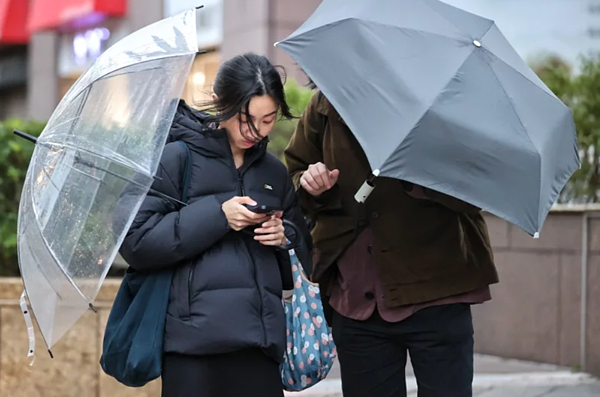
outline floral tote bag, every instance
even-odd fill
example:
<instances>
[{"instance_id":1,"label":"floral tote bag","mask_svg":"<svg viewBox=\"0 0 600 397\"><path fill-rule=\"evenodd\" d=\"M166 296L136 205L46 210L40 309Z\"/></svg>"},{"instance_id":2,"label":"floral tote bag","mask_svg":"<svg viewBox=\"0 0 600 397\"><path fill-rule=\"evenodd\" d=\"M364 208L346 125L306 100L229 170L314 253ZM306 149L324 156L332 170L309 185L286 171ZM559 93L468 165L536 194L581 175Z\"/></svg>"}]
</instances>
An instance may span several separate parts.
<instances>
[{"instance_id":1,"label":"floral tote bag","mask_svg":"<svg viewBox=\"0 0 600 397\"><path fill-rule=\"evenodd\" d=\"M309 388L325 378L328 374L336 357L336 351L330 328L326 323L318 285L309 281L293 249L289 251L291 259L294 282L293 296L283 300L287 326L286 334L287 342L283 363L280 368L284 389L288 391L301 391Z\"/></svg>"}]
</instances>

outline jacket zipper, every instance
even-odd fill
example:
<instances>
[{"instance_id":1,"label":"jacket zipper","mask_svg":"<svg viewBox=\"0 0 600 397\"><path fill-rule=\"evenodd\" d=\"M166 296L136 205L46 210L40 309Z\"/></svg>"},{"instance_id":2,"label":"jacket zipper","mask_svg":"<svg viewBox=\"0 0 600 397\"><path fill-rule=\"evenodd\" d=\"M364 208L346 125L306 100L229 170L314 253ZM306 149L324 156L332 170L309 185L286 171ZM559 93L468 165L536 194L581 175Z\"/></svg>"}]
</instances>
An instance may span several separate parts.
<instances>
[{"instance_id":1,"label":"jacket zipper","mask_svg":"<svg viewBox=\"0 0 600 397\"><path fill-rule=\"evenodd\" d=\"M237 171L238 181L240 189L241 196L246 196L245 188L244 185L243 181L243 177L242 173L238 170Z\"/></svg>"},{"instance_id":2,"label":"jacket zipper","mask_svg":"<svg viewBox=\"0 0 600 397\"><path fill-rule=\"evenodd\" d=\"M191 262L191 267L188 278L188 307L189 305L188 312L188 317L191 318L192 297L192 286L195 267L195 265L196 265L194 261Z\"/></svg>"},{"instance_id":3,"label":"jacket zipper","mask_svg":"<svg viewBox=\"0 0 600 397\"><path fill-rule=\"evenodd\" d=\"M195 267L195 263L193 261L188 277L188 302L189 310L188 317L191 317L192 295L192 285ZM230 154L234 169L236 170L241 196L246 196L246 193L243 181L243 172L238 169L237 168L233 159L233 154L230 148ZM263 338L266 339L266 333L262 317L263 313L263 308L262 299L261 299L259 312L261 325L263 332ZM253 266L253 270L254 280L260 298L260 293L259 286L257 281L256 272L256 265L253 258L250 254L250 258ZM244 243L250 253L250 250L245 240ZM242 167L246 169L251 165L247 163L247 167Z\"/></svg>"},{"instance_id":4,"label":"jacket zipper","mask_svg":"<svg viewBox=\"0 0 600 397\"><path fill-rule=\"evenodd\" d=\"M192 294L192 287L195 265L193 262L188 277L188 301L190 316L191 318ZM236 170L238 180L238 184L240 188L241 196L246 196L242 173L238 170ZM258 288L258 284L256 281L256 269L254 269L254 280ZM261 306L261 325L262 323L262 304ZM253 260L251 256L252 262ZM263 328L264 331L264 325Z\"/></svg>"},{"instance_id":5,"label":"jacket zipper","mask_svg":"<svg viewBox=\"0 0 600 397\"><path fill-rule=\"evenodd\" d=\"M263 338L263 344L266 343L266 332L265 327L263 321L263 305L262 298L260 292L260 288L257 279L257 270L255 261L251 254L251 250L248 244L244 238L244 243L249 253L249 256L252 264L253 272L253 278L259 298L259 313L260 319L259 319L261 326ZM241 196L246 196L245 186L243 180L243 173L237 170L239 186L240 190Z\"/></svg>"}]
</instances>

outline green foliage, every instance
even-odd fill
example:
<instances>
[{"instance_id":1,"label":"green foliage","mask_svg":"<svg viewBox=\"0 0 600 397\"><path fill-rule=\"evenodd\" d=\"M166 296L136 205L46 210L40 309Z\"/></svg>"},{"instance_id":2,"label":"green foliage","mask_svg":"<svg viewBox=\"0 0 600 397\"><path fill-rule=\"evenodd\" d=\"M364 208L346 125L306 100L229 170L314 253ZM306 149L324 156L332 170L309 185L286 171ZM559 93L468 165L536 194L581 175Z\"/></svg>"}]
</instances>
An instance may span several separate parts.
<instances>
[{"instance_id":1,"label":"green foliage","mask_svg":"<svg viewBox=\"0 0 600 397\"><path fill-rule=\"evenodd\" d=\"M270 141L269 146L269 151L278 157L283 161L283 153L288 143L290 138L296 127L298 119L289 120L281 119L276 124L269 136ZM291 109L294 116L299 117L303 112L314 92L300 85L293 80L289 80L285 86L285 90L286 100Z\"/></svg>"},{"instance_id":2,"label":"green foliage","mask_svg":"<svg viewBox=\"0 0 600 397\"><path fill-rule=\"evenodd\" d=\"M574 74L569 65L556 56L549 56L535 64L533 68L538 75L563 102L572 109L576 126L582 166L573 176L561 194L558 202L587 203L600 201L600 53L582 57L579 66L579 73Z\"/></svg>"},{"instance_id":3,"label":"green foliage","mask_svg":"<svg viewBox=\"0 0 600 397\"><path fill-rule=\"evenodd\" d=\"M11 119L0 123L0 276L19 276L16 250L17 240L16 232L17 228L17 218L19 201L23 183L34 147L33 143L14 135L12 130L17 129L37 137L43 129L44 124L33 122L26 122L16 119Z\"/></svg>"}]
</instances>

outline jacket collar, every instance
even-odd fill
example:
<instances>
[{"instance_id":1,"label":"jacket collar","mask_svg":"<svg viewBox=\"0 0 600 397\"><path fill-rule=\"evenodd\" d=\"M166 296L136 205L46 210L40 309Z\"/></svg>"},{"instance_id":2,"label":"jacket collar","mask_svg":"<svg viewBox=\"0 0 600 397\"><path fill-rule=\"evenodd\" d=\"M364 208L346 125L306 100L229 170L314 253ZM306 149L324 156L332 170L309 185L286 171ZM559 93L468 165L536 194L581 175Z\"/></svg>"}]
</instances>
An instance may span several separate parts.
<instances>
[{"instance_id":1,"label":"jacket collar","mask_svg":"<svg viewBox=\"0 0 600 397\"><path fill-rule=\"evenodd\" d=\"M342 124L346 125L346 123L339 114L334 107L324 95L319 92L320 97L317 104L316 108L317 112L327 117L337 118Z\"/></svg>"},{"instance_id":2,"label":"jacket collar","mask_svg":"<svg viewBox=\"0 0 600 397\"><path fill-rule=\"evenodd\" d=\"M226 130L207 122L208 114L193 109L186 104L184 100L180 100L177 109L170 131L168 142L180 141L184 142L197 151L208 157L227 158L232 157L231 147ZM252 148L247 150L245 162L249 165L260 158L265 155L267 150L268 138L265 138Z\"/></svg>"}]
</instances>

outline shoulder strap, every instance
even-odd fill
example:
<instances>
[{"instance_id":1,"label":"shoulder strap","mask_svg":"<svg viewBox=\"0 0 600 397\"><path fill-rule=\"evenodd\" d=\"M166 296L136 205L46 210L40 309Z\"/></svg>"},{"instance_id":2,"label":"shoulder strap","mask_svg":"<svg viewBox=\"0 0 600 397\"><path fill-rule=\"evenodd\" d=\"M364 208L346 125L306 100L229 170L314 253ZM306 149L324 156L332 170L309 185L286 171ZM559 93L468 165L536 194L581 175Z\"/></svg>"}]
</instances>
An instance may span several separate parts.
<instances>
[{"instance_id":1,"label":"shoulder strap","mask_svg":"<svg viewBox=\"0 0 600 397\"><path fill-rule=\"evenodd\" d=\"M188 198L188 190L191 177L191 152L188 146L185 142L181 141L176 141L180 144L185 148L186 152L186 159L184 171L184 177L181 185L182 187L181 201L186 202L187 204Z\"/></svg>"}]
</instances>

